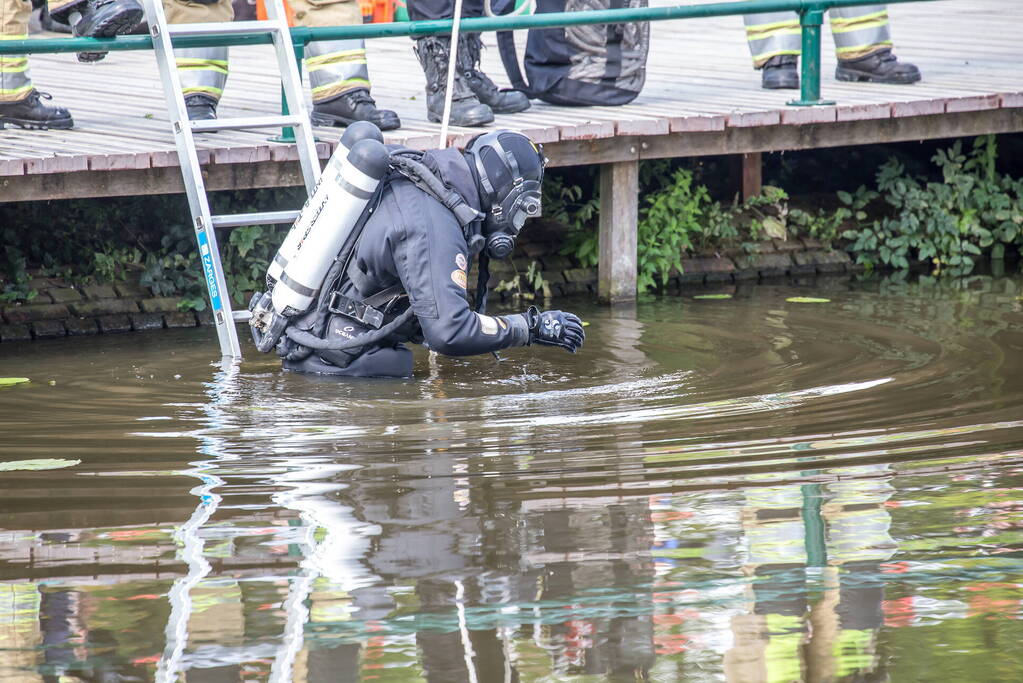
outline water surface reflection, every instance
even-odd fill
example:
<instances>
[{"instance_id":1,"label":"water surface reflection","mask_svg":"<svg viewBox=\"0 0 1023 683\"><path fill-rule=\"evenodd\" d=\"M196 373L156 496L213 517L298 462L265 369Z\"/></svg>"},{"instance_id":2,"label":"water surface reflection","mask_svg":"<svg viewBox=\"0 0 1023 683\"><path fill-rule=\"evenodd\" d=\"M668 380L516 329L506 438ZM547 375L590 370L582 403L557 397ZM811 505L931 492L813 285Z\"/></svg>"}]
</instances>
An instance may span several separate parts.
<instances>
[{"instance_id":1,"label":"water surface reflection","mask_svg":"<svg viewBox=\"0 0 1023 683\"><path fill-rule=\"evenodd\" d=\"M786 681L1023 679L1020 659L1023 438L1020 382L1023 318L1019 278L977 278L952 284L815 281L833 303L814 307L784 301L808 289L779 285L742 288L727 302L673 298L641 303L633 315L590 309L587 347L575 357L552 350L507 352L507 360L416 357L419 380L336 382L289 375L255 354L238 369L223 372L208 363L214 343L209 330L4 346L0 376L27 375L33 383L0 390L0 434L6 471L0 472L0 680L335 681L353 680L528 681L560 679ZM73 465L45 471L17 470L17 463L40 458L63 458Z\"/></svg>"}]
</instances>

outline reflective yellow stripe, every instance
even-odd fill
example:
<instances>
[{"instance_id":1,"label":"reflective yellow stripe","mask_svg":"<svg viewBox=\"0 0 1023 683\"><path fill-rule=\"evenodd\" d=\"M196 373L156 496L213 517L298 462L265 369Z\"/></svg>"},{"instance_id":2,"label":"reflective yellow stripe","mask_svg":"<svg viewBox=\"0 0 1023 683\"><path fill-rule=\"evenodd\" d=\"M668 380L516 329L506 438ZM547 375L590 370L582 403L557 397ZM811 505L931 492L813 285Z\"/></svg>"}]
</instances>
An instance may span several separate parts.
<instances>
[{"instance_id":1,"label":"reflective yellow stripe","mask_svg":"<svg viewBox=\"0 0 1023 683\"><path fill-rule=\"evenodd\" d=\"M6 70L10 68L26 66L28 61L27 57L0 57L0 69Z\"/></svg>"},{"instance_id":2,"label":"reflective yellow stripe","mask_svg":"<svg viewBox=\"0 0 1023 683\"><path fill-rule=\"evenodd\" d=\"M0 88L0 95L11 95L23 93L27 93L33 89L33 86L31 84L11 89L6 89ZM17 98L10 98L13 99L19 99Z\"/></svg>"},{"instance_id":3,"label":"reflective yellow stripe","mask_svg":"<svg viewBox=\"0 0 1023 683\"><path fill-rule=\"evenodd\" d=\"M366 50L363 48L351 50L341 51L313 57L305 57L306 66L311 69L315 65L322 65L327 63L356 61L358 58L365 62L366 56Z\"/></svg>"},{"instance_id":4,"label":"reflective yellow stripe","mask_svg":"<svg viewBox=\"0 0 1023 683\"><path fill-rule=\"evenodd\" d=\"M836 46L836 55L842 55L855 52L869 52L874 48L887 47L891 47L894 43L890 40L873 43L869 43L861 45L838 48Z\"/></svg>"},{"instance_id":5,"label":"reflective yellow stripe","mask_svg":"<svg viewBox=\"0 0 1023 683\"><path fill-rule=\"evenodd\" d=\"M0 64L0 74L8 74L24 72L28 70L27 60L26 62L19 66L11 66Z\"/></svg>"},{"instance_id":6,"label":"reflective yellow stripe","mask_svg":"<svg viewBox=\"0 0 1023 683\"><path fill-rule=\"evenodd\" d=\"M340 64L367 64L367 60L364 56L362 59L348 59L341 61L342 60L330 63L307 66L307 72L312 73L320 70L327 69Z\"/></svg>"},{"instance_id":7,"label":"reflective yellow stripe","mask_svg":"<svg viewBox=\"0 0 1023 683\"><path fill-rule=\"evenodd\" d=\"M228 69L211 65L200 66L198 65L178 65L178 71L204 71L228 75Z\"/></svg>"},{"instance_id":8,"label":"reflective yellow stripe","mask_svg":"<svg viewBox=\"0 0 1023 683\"><path fill-rule=\"evenodd\" d=\"M187 87L182 87L182 94L192 94L201 93L213 95L218 99L223 95L223 89L210 86L191 86Z\"/></svg>"},{"instance_id":9,"label":"reflective yellow stripe","mask_svg":"<svg viewBox=\"0 0 1023 683\"><path fill-rule=\"evenodd\" d=\"M857 17L832 17L830 20L832 26L843 26L882 18L885 20L889 19L887 10L882 10L877 12L859 16Z\"/></svg>"},{"instance_id":10,"label":"reflective yellow stripe","mask_svg":"<svg viewBox=\"0 0 1023 683\"><path fill-rule=\"evenodd\" d=\"M755 34L751 33L747 33L747 40L751 41L767 39L782 35L801 35L801 29L797 26L796 28L779 30L772 30L768 32Z\"/></svg>"},{"instance_id":11,"label":"reflective yellow stripe","mask_svg":"<svg viewBox=\"0 0 1023 683\"><path fill-rule=\"evenodd\" d=\"M228 60L207 59L199 58L187 58L182 57L174 59L178 66L189 66L210 65L224 68L227 69L229 64Z\"/></svg>"},{"instance_id":12,"label":"reflective yellow stripe","mask_svg":"<svg viewBox=\"0 0 1023 683\"><path fill-rule=\"evenodd\" d=\"M229 71L227 60L210 60L202 59L183 58L175 60L178 70L187 71L208 71L228 75Z\"/></svg>"},{"instance_id":13,"label":"reflective yellow stripe","mask_svg":"<svg viewBox=\"0 0 1023 683\"><path fill-rule=\"evenodd\" d=\"M335 90L339 92L358 87L369 87L370 81L366 79L358 78L344 79L346 80L328 84L310 89L314 99L315 100L317 94L329 90Z\"/></svg>"},{"instance_id":14,"label":"reflective yellow stripe","mask_svg":"<svg viewBox=\"0 0 1023 683\"><path fill-rule=\"evenodd\" d=\"M799 28L800 25L798 19L793 19L791 20L755 25L750 25L746 26L747 32L754 31L766 31L779 28Z\"/></svg>"},{"instance_id":15,"label":"reflective yellow stripe","mask_svg":"<svg viewBox=\"0 0 1023 683\"><path fill-rule=\"evenodd\" d=\"M4 35L0 35L0 40L23 40L28 39L28 34L8 34Z\"/></svg>"},{"instance_id":16,"label":"reflective yellow stripe","mask_svg":"<svg viewBox=\"0 0 1023 683\"><path fill-rule=\"evenodd\" d=\"M832 27L832 34L838 34L849 33L861 30L875 29L887 26L889 22L887 18L867 22L859 23L845 27Z\"/></svg>"},{"instance_id":17,"label":"reflective yellow stripe","mask_svg":"<svg viewBox=\"0 0 1023 683\"><path fill-rule=\"evenodd\" d=\"M797 49L794 50L790 49L782 49L780 50L775 50L756 55L753 57L755 65L759 66L762 62L766 61L772 57L782 55L793 55L798 56L801 54L801 50Z\"/></svg>"}]
</instances>

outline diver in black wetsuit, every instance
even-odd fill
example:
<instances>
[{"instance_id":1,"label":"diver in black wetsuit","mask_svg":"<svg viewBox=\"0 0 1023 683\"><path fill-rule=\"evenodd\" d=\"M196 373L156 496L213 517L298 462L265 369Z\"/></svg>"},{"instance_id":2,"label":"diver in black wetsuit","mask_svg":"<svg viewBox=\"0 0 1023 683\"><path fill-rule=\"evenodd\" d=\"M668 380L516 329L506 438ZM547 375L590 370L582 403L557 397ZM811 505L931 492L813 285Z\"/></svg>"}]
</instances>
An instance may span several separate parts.
<instances>
[{"instance_id":1,"label":"diver in black wetsuit","mask_svg":"<svg viewBox=\"0 0 1023 683\"><path fill-rule=\"evenodd\" d=\"M454 148L421 153L404 150L392 151L392 162L399 173L388 176L380 197L348 256L340 259L324 283L315 309L291 322L291 329L276 348L286 370L318 374L369 377L406 377L412 375L413 355L404 342L423 343L438 353L455 356L474 355L534 343L559 346L574 353L585 340L581 320L570 312L529 310L524 313L497 317L485 315L486 285L489 259L507 257L526 218L540 215L540 190L545 160L541 151L524 135L503 129L476 137L462 153ZM467 300L467 273L472 258L479 253L480 265L475 310ZM363 336L374 341L353 347L350 342Z\"/></svg>"}]
</instances>

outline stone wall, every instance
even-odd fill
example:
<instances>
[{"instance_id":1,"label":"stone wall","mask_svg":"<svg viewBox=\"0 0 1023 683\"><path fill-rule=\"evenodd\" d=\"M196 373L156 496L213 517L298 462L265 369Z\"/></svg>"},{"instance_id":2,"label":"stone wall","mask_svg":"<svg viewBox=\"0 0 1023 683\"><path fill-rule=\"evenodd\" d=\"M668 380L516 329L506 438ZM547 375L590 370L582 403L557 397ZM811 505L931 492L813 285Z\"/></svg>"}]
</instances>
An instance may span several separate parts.
<instances>
[{"instance_id":1,"label":"stone wall","mask_svg":"<svg viewBox=\"0 0 1023 683\"><path fill-rule=\"evenodd\" d=\"M59 278L35 277L29 285L40 293L30 303L4 306L0 311L0 343L72 336L212 325L210 314L179 311L177 298L154 296L149 289L130 283L102 284L76 287ZM733 252L725 254L688 255L682 260L683 270L673 274L665 290L670 293L690 288L767 278L843 272L856 269L845 252L828 250L815 239L760 242L753 253ZM491 263L491 287L513 278L516 272L523 275L533 262L537 262L554 298L577 295L597 295L597 268L585 268L572 258L559 253L564 237L558 229L534 232L530 240L519 244L513 260ZM492 298L509 297L510 293L494 294ZM474 273L469 286L475 288Z\"/></svg>"},{"instance_id":2,"label":"stone wall","mask_svg":"<svg viewBox=\"0 0 1023 683\"><path fill-rule=\"evenodd\" d=\"M178 311L178 298L153 296L151 291L136 284L120 283L76 287L59 278L36 277L28 284L39 293L31 302L19 305L7 305L0 310L0 343L72 336L172 328L195 327L200 324L213 324L209 315Z\"/></svg>"},{"instance_id":3,"label":"stone wall","mask_svg":"<svg viewBox=\"0 0 1023 683\"><path fill-rule=\"evenodd\" d=\"M757 243L751 253L740 250L729 251L725 253L687 254L682 260L682 272L672 272L665 290L670 293L687 288L780 277L838 273L861 270L844 251L830 249L817 240L806 238L783 241L776 240ZM549 283L554 297L582 294L596 295L598 276L596 268L584 268L573 258L560 254L556 243L541 241L522 245L511 262L494 263L491 268L492 274L491 286L514 277L515 273L524 274L533 261L541 266L544 279Z\"/></svg>"}]
</instances>

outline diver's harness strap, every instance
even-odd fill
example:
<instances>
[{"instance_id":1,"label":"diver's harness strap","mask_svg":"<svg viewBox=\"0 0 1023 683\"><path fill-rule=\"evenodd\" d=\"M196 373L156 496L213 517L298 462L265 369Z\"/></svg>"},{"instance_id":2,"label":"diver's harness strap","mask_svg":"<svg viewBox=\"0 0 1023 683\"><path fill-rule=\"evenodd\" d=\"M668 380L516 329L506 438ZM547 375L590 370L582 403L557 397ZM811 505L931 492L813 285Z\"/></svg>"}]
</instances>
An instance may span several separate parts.
<instances>
[{"instance_id":1,"label":"diver's harness strap","mask_svg":"<svg viewBox=\"0 0 1023 683\"><path fill-rule=\"evenodd\" d=\"M328 306L328 310L332 313L343 315L374 329L378 329L385 324L388 314L385 310L381 310L380 307L390 308L394 301L402 296L404 291L402 285L398 283L376 294L361 301L344 295L335 290L331 294ZM353 268L349 267L348 274L352 274ZM361 290L356 283L356 289Z\"/></svg>"},{"instance_id":2,"label":"diver's harness strap","mask_svg":"<svg viewBox=\"0 0 1023 683\"><path fill-rule=\"evenodd\" d=\"M484 214L472 208L458 192L447 187L427 166L417 159L422 157L422 152L408 151L403 151L392 153L391 160L396 170L404 177L428 194L432 196L452 212L464 231L484 218Z\"/></svg>"}]
</instances>

